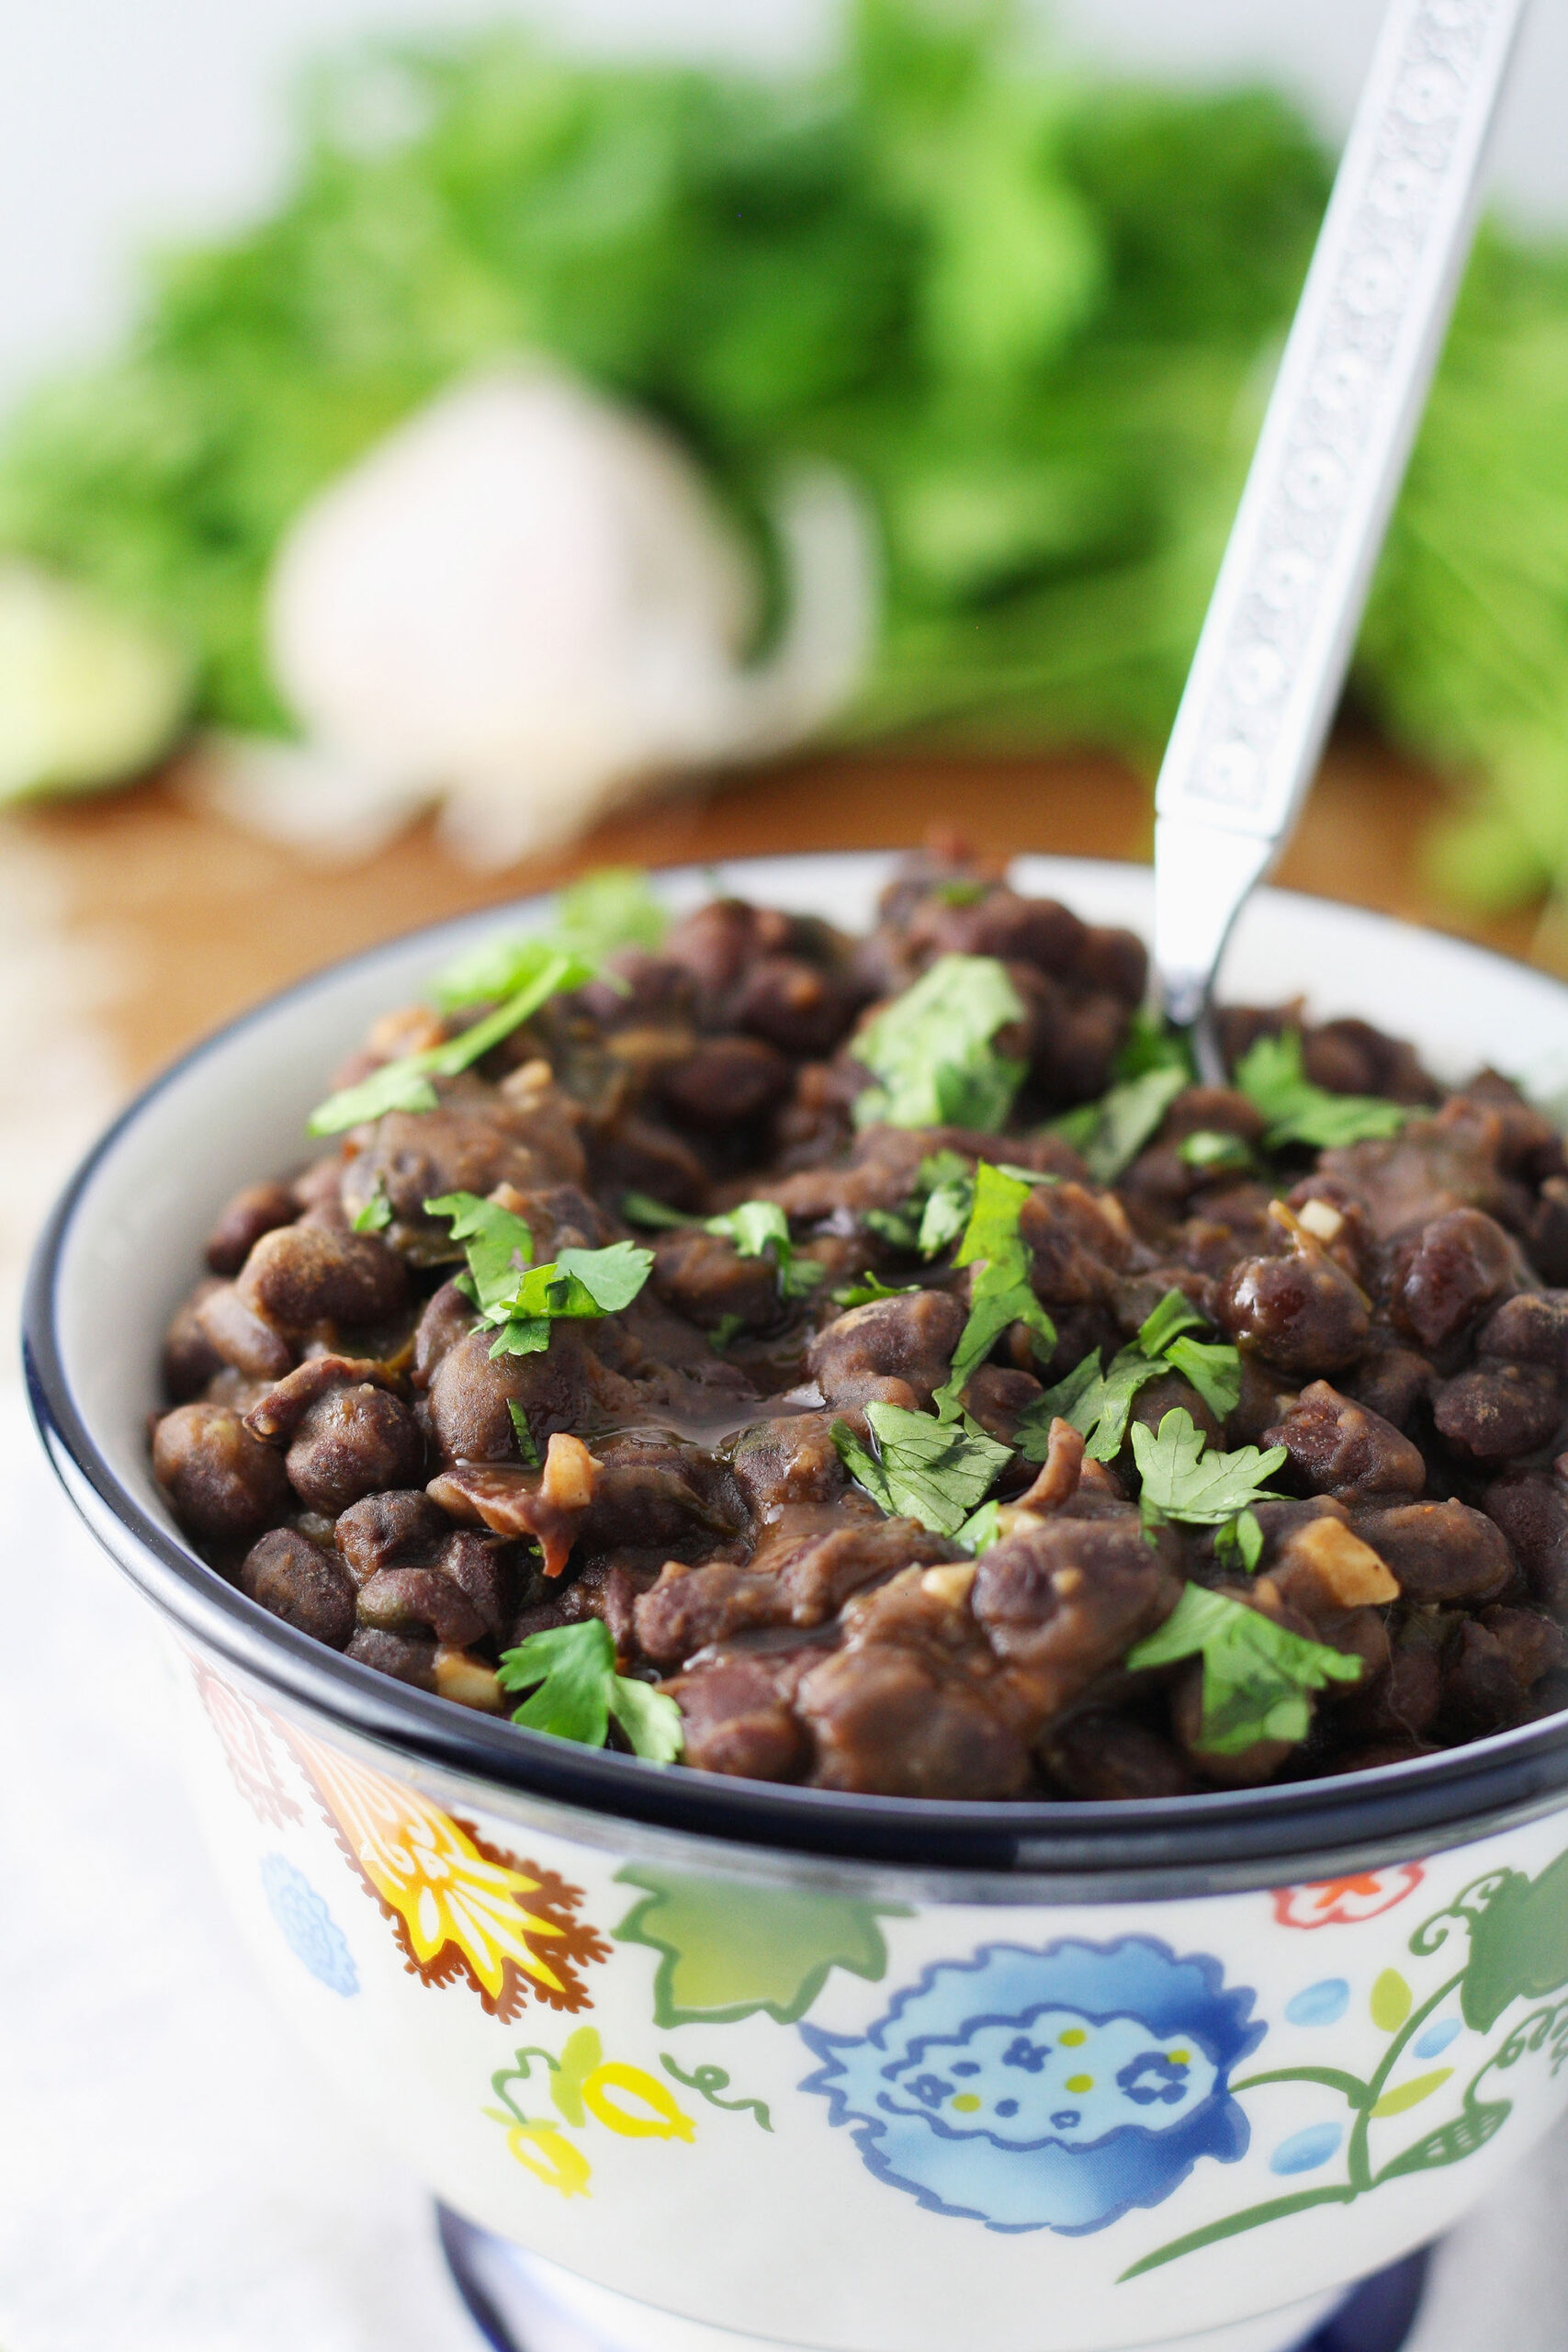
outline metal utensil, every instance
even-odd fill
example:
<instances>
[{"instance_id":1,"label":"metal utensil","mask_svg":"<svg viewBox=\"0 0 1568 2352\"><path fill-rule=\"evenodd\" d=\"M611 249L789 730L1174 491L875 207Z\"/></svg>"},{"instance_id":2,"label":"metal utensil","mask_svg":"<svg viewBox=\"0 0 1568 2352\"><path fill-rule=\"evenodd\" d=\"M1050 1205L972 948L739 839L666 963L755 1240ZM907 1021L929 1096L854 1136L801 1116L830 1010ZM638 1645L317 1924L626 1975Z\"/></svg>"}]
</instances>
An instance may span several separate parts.
<instances>
[{"instance_id":1,"label":"metal utensil","mask_svg":"<svg viewBox=\"0 0 1568 2352\"><path fill-rule=\"evenodd\" d=\"M1216 969L1241 904L1288 841L1315 768L1343 681L1372 573L1472 243L1484 145L1526 0L1392 0L1333 189L1156 787L1156 984L1168 1019L1192 1028L1201 1073L1212 1084L1224 1080L1208 1009Z\"/></svg>"}]
</instances>

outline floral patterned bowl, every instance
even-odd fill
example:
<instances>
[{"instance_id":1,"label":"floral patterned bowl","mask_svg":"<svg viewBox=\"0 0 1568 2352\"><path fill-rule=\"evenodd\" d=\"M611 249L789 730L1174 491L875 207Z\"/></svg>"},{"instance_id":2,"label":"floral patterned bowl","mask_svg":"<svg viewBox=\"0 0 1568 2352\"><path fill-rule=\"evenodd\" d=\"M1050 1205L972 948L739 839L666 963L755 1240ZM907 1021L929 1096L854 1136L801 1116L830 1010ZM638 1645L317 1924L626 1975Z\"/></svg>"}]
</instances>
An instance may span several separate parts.
<instances>
[{"instance_id":1,"label":"floral patterned bowl","mask_svg":"<svg viewBox=\"0 0 1568 2352\"><path fill-rule=\"evenodd\" d=\"M163 1613L172 1675L170 1716L236 1917L321 2064L376 2112L446 2204L538 2257L580 2325L641 2352L717 2352L747 2343L849 2352L1103 2352L1181 2339L1189 2352L1281 2352L1353 2281L1429 2239L1491 2187L1568 2103L1568 1717L1375 1773L1144 1804L920 1804L722 1780L549 1740L394 1684L297 1634L215 1577L183 1544L151 1481L143 1441L163 1323L209 1216L238 1182L283 1159L325 1071L367 1021L496 916L394 943L304 984L208 1043L144 1093L96 1148L59 1206L32 1270L25 1342L35 1415L61 1477L90 1526ZM1568 994L1550 981L1464 947L1346 910L1268 893L1248 912L1227 974L1236 994L1310 992L1324 1014L1371 1007L1445 1069L1526 1060L1568 1036ZM886 862L840 858L759 863L730 878L756 897L862 921ZM1056 891L1095 921L1139 922L1149 877L1128 868L1024 859L1022 886Z\"/></svg>"}]
</instances>

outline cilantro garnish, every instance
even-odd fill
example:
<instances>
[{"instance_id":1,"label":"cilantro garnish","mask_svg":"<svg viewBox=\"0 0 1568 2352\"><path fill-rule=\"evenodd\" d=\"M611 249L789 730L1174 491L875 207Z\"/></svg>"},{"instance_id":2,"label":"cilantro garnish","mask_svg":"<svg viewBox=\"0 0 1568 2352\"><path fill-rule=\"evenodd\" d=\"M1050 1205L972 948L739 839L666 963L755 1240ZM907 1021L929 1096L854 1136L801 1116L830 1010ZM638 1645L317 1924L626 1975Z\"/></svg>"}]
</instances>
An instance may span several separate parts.
<instances>
[{"instance_id":1,"label":"cilantro garnish","mask_svg":"<svg viewBox=\"0 0 1568 2352\"><path fill-rule=\"evenodd\" d=\"M1232 1133L1213 1130L1197 1130L1184 1136L1178 1145L1178 1156L1186 1166L1200 1170L1222 1169L1248 1170L1254 1165L1252 1152L1243 1138Z\"/></svg>"},{"instance_id":2,"label":"cilantro garnish","mask_svg":"<svg viewBox=\"0 0 1568 2352\"><path fill-rule=\"evenodd\" d=\"M730 1312L722 1315L708 1335L708 1344L714 1353L722 1354L745 1326L745 1318L738 1314Z\"/></svg>"},{"instance_id":3,"label":"cilantro garnish","mask_svg":"<svg viewBox=\"0 0 1568 2352\"><path fill-rule=\"evenodd\" d=\"M627 1223L649 1230L660 1230L697 1225L702 1221L694 1216L675 1209L645 1193L629 1189L621 1195L620 1213Z\"/></svg>"},{"instance_id":4,"label":"cilantro garnish","mask_svg":"<svg viewBox=\"0 0 1568 2352\"><path fill-rule=\"evenodd\" d=\"M621 1212L626 1221L648 1229L693 1228L732 1241L739 1255L746 1259L772 1256L777 1269L779 1295L786 1299L806 1295L821 1283L825 1270L813 1260L797 1257L784 1211L775 1203L758 1199L742 1202L735 1209L705 1218L677 1211L646 1194L632 1191L622 1194Z\"/></svg>"},{"instance_id":5,"label":"cilantro garnish","mask_svg":"<svg viewBox=\"0 0 1568 2352\"><path fill-rule=\"evenodd\" d=\"M467 1275L457 1277L458 1285L486 1315L514 1293L521 1274L533 1261L533 1238L526 1221L502 1206L466 1191L425 1200L423 1205L427 1215L449 1220L452 1238L463 1244L468 1262Z\"/></svg>"},{"instance_id":6,"label":"cilantro garnish","mask_svg":"<svg viewBox=\"0 0 1568 2352\"><path fill-rule=\"evenodd\" d=\"M1192 1082L1184 1061L1180 1066L1162 1062L1113 1087L1095 1102L1082 1105L1052 1121L1051 1129L1078 1151L1094 1181L1110 1185L1126 1168L1158 1128L1172 1101Z\"/></svg>"},{"instance_id":7,"label":"cilantro garnish","mask_svg":"<svg viewBox=\"0 0 1568 2352\"><path fill-rule=\"evenodd\" d=\"M532 1235L525 1220L498 1204L465 1192L425 1201L426 1213L450 1219L453 1238L463 1242L468 1263L457 1284L479 1309L481 1324L499 1330L491 1355L536 1353L547 1348L554 1320L592 1318L621 1310L637 1297L652 1267L652 1252L628 1241L598 1250L564 1248L554 1261L532 1266Z\"/></svg>"},{"instance_id":8,"label":"cilantro garnish","mask_svg":"<svg viewBox=\"0 0 1568 2352\"><path fill-rule=\"evenodd\" d=\"M526 1466L536 1468L542 1467L542 1460L536 1442L534 1438L524 1408L516 1400L508 1398L507 1408L517 1442L521 1458Z\"/></svg>"},{"instance_id":9,"label":"cilantro garnish","mask_svg":"<svg viewBox=\"0 0 1568 2352\"><path fill-rule=\"evenodd\" d=\"M1172 1287L1140 1327L1134 1343L1121 1350L1103 1371L1099 1350L1093 1351L1031 1408L1019 1425L1018 1439L1027 1459L1043 1459L1052 1418L1063 1416L1085 1435L1088 1458L1108 1463L1115 1460L1124 1442L1132 1407L1142 1387L1174 1367L1187 1377L1219 1419L1234 1409L1240 1396L1240 1358L1233 1345L1196 1341L1189 1334L1204 1320L1181 1290Z\"/></svg>"},{"instance_id":10,"label":"cilantro garnish","mask_svg":"<svg viewBox=\"0 0 1568 2352\"><path fill-rule=\"evenodd\" d=\"M597 969L593 962L534 941L519 951L515 986L488 1016L444 1044L383 1065L356 1084L333 1093L311 1114L306 1125L312 1136L334 1134L392 1111L422 1112L434 1108L438 1100L432 1080L463 1072L529 1018L553 993L582 985Z\"/></svg>"},{"instance_id":11,"label":"cilantro garnish","mask_svg":"<svg viewBox=\"0 0 1568 2352\"><path fill-rule=\"evenodd\" d=\"M848 1309L886 1298L911 1295L921 1286L915 1283L899 1285L886 1284L873 1272L868 1272L845 1286L833 1290L829 1295L835 1304Z\"/></svg>"},{"instance_id":12,"label":"cilantro garnish","mask_svg":"<svg viewBox=\"0 0 1568 2352\"><path fill-rule=\"evenodd\" d=\"M587 876L558 895L553 921L546 930L520 938L495 937L485 941L445 967L432 989L435 1003L446 1010L509 997L525 984L541 954L564 953L596 967L604 957L624 945L659 946L668 927L669 913L653 896L640 869L610 867Z\"/></svg>"},{"instance_id":13,"label":"cilantro garnish","mask_svg":"<svg viewBox=\"0 0 1568 2352\"><path fill-rule=\"evenodd\" d=\"M1314 1083L1303 1075L1301 1033L1289 1030L1279 1036L1259 1035L1235 1069L1234 1083L1270 1122L1264 1141L1271 1150L1294 1143L1316 1148L1340 1148L1361 1140L1389 1137L1397 1133L1412 1114L1411 1107L1379 1099L1335 1093Z\"/></svg>"},{"instance_id":14,"label":"cilantro garnish","mask_svg":"<svg viewBox=\"0 0 1568 2352\"><path fill-rule=\"evenodd\" d=\"M963 1544L977 1557L1001 1539L1000 1507L995 1499L981 1504L955 1532L954 1540Z\"/></svg>"},{"instance_id":15,"label":"cilantro garnish","mask_svg":"<svg viewBox=\"0 0 1568 2352\"><path fill-rule=\"evenodd\" d=\"M952 1536L961 1529L1010 1455L1011 1449L987 1436L970 1421L943 1420L877 1400L863 1408L878 1451L874 1456L863 1445L844 1420L832 1423L832 1439L850 1476L889 1514L915 1518L934 1533Z\"/></svg>"},{"instance_id":16,"label":"cilantro garnish","mask_svg":"<svg viewBox=\"0 0 1568 2352\"><path fill-rule=\"evenodd\" d=\"M502 1654L496 1676L501 1687L509 1691L533 1690L533 1695L513 1712L513 1723L593 1747L604 1746L612 1716L637 1755L662 1762L675 1761L682 1750L683 1732L679 1706L668 1696L616 1673L615 1644L604 1623L596 1617L531 1634L519 1645Z\"/></svg>"},{"instance_id":17,"label":"cilantro garnish","mask_svg":"<svg viewBox=\"0 0 1568 2352\"><path fill-rule=\"evenodd\" d=\"M556 1260L527 1270L510 1298L500 1300L484 1313L484 1321L500 1329L491 1351L491 1357L543 1351L548 1347L552 1323L558 1320L592 1319L625 1309L638 1295L652 1267L652 1252L626 1241L596 1250L566 1249L559 1251Z\"/></svg>"},{"instance_id":18,"label":"cilantro garnish","mask_svg":"<svg viewBox=\"0 0 1568 2352\"><path fill-rule=\"evenodd\" d=\"M1013 1323L1021 1320L1033 1332L1036 1353L1046 1358L1055 1345L1055 1325L1030 1286L1029 1254L1019 1232L1019 1216L1032 1185L983 1160L976 1164L972 1213L953 1261L955 1266L976 1265L969 1315L953 1356L948 1380L932 1398L944 1422L959 1414L963 1390L1003 1332Z\"/></svg>"},{"instance_id":19,"label":"cilantro garnish","mask_svg":"<svg viewBox=\"0 0 1568 2352\"><path fill-rule=\"evenodd\" d=\"M393 1220L391 1205L378 1178L370 1194L352 1219L352 1229L357 1233L375 1233L382 1230Z\"/></svg>"},{"instance_id":20,"label":"cilantro garnish","mask_svg":"<svg viewBox=\"0 0 1568 2352\"><path fill-rule=\"evenodd\" d=\"M1200 1654L1203 1662L1201 1747L1215 1754L1238 1754L1264 1740L1295 1743L1305 1737L1312 1719L1309 1694L1333 1679L1354 1681L1361 1677L1361 1660L1293 1634L1236 1599L1188 1583L1175 1611L1162 1626L1129 1651L1124 1664L1134 1670L1161 1666Z\"/></svg>"},{"instance_id":21,"label":"cilantro garnish","mask_svg":"<svg viewBox=\"0 0 1568 2352\"><path fill-rule=\"evenodd\" d=\"M1250 1444L1232 1452L1206 1451L1204 1439L1187 1412L1178 1407L1162 1417L1157 1432L1135 1423L1132 1432L1134 1455L1142 1482L1142 1507L1146 1522L1170 1519L1189 1524L1218 1526L1270 1492L1263 1482L1287 1460L1287 1448L1278 1445L1264 1452Z\"/></svg>"},{"instance_id":22,"label":"cilantro garnish","mask_svg":"<svg viewBox=\"0 0 1568 2352\"><path fill-rule=\"evenodd\" d=\"M999 1028L1023 1019L1023 1007L1003 967L994 958L950 954L940 957L912 986L877 1012L850 1043L849 1052L880 1081L859 1095L852 1114L859 1127L880 1123L908 1128L952 1125L988 1133L1004 1124L1025 1071L1024 1063L998 1054L991 1042Z\"/></svg>"},{"instance_id":23,"label":"cilantro garnish","mask_svg":"<svg viewBox=\"0 0 1568 2352\"><path fill-rule=\"evenodd\" d=\"M825 1270L817 1261L796 1257L785 1212L774 1202L750 1199L733 1210L701 1220L704 1231L730 1240L742 1258L773 1257L777 1272L779 1295L786 1300L806 1295L822 1281Z\"/></svg>"},{"instance_id":24,"label":"cilantro garnish","mask_svg":"<svg viewBox=\"0 0 1568 2352\"><path fill-rule=\"evenodd\" d=\"M1163 1014L1139 1008L1133 1012L1122 1042L1112 1059L1113 1075L1119 1082L1134 1080L1155 1069L1179 1069L1187 1073L1188 1083L1194 1082L1195 1075L1190 1045L1184 1035L1168 1026Z\"/></svg>"}]
</instances>

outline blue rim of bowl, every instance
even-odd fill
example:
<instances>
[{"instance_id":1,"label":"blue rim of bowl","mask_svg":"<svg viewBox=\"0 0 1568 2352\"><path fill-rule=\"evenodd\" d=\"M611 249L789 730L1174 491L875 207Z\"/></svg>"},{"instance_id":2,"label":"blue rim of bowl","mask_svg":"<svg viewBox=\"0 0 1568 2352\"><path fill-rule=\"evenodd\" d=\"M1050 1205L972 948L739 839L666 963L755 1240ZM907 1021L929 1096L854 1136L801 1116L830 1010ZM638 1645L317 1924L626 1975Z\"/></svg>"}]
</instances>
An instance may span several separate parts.
<instances>
[{"instance_id":1,"label":"blue rim of bowl","mask_svg":"<svg viewBox=\"0 0 1568 2352\"><path fill-rule=\"evenodd\" d=\"M1112 1802L927 1800L856 1794L694 1771L551 1738L420 1691L324 1647L254 1603L155 1520L100 1450L69 1385L59 1344L56 1309L62 1259L80 1201L106 1157L177 1080L285 1006L416 941L525 913L544 902L525 899L402 933L317 969L210 1033L152 1078L96 1139L62 1191L34 1248L23 1298L22 1356L28 1403L44 1448L81 1518L140 1589L188 1635L253 1679L354 1733L434 1768L578 1811L733 1846L937 1871L1025 1873L1090 1882L1110 1900L1153 1891L1156 1882L1205 1889L1266 1885L1290 1875L1328 1875L1462 1843L1568 1804L1568 1713L1427 1757L1349 1774L1173 1798ZM1458 953L1506 967L1513 961L1456 940ZM777 860L726 861L725 877ZM1395 933L1413 927L1366 913Z\"/></svg>"}]
</instances>

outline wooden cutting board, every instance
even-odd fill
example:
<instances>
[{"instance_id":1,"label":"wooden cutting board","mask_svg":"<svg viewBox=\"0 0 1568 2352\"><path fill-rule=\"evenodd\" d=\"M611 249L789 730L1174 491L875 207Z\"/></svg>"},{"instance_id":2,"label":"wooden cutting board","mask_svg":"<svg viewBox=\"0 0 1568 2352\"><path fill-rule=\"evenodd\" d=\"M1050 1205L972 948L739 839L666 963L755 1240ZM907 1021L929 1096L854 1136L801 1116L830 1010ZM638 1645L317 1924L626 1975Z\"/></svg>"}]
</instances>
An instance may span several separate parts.
<instances>
[{"instance_id":1,"label":"wooden cutting board","mask_svg":"<svg viewBox=\"0 0 1568 2352\"><path fill-rule=\"evenodd\" d=\"M457 864L423 824L367 861L348 866L315 864L194 810L168 778L107 799L16 815L0 826L0 847L46 882L51 922L69 954L96 971L96 1015L124 1080L136 1080L238 1010L301 973L378 939L463 910L547 888L594 863L694 864L748 854L917 845L933 827L955 828L983 852L1040 851L1141 860L1149 856L1152 828L1149 786L1114 761L1089 754L1007 759L903 750L871 755L826 754L649 804L604 823L570 855L485 876ZM1525 958L1540 946L1531 915L1468 927L1435 900L1420 875L1419 840L1443 804L1438 786L1369 741L1350 733L1337 739L1280 878L1293 887L1459 931Z\"/></svg>"}]
</instances>

